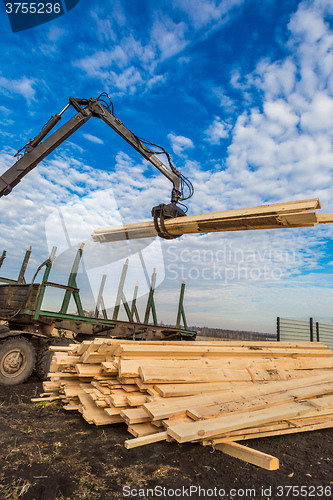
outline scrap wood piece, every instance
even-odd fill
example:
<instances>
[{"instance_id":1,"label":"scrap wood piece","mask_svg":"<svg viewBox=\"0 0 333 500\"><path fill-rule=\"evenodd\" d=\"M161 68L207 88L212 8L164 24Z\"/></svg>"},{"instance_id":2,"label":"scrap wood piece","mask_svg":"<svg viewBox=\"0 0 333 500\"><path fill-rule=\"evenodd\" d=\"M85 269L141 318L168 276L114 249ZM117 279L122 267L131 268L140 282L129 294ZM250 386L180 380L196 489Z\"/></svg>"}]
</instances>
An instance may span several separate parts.
<instances>
[{"instance_id":1,"label":"scrap wood piece","mask_svg":"<svg viewBox=\"0 0 333 500\"><path fill-rule=\"evenodd\" d=\"M200 233L243 230L258 229L266 229L286 227L298 227L313 226L319 223L316 212L309 210L314 210L321 207L319 199L303 200L294 202L266 205L257 207L181 217L165 220L165 226L167 231L173 235L179 235L193 233ZM108 227L96 229L92 234L93 240L100 242L117 241L158 236L153 221L145 221L145 222L120 226Z\"/></svg>"},{"instance_id":2,"label":"scrap wood piece","mask_svg":"<svg viewBox=\"0 0 333 500\"><path fill-rule=\"evenodd\" d=\"M244 461L265 469L268 470L275 470L279 469L279 459L273 456L251 448L242 445L238 443L223 443L215 445L215 449L216 449L226 454Z\"/></svg>"}]
</instances>

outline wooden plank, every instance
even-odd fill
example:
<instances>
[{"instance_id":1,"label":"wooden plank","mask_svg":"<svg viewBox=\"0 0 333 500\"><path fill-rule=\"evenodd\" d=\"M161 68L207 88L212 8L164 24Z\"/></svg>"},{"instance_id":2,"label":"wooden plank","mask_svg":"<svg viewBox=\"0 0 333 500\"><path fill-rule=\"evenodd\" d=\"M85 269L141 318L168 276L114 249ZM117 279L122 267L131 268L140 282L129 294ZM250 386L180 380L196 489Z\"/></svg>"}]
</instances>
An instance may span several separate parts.
<instances>
[{"instance_id":1,"label":"wooden plank","mask_svg":"<svg viewBox=\"0 0 333 500\"><path fill-rule=\"evenodd\" d=\"M162 398L158 401L144 404L144 408L151 416L153 420L158 420L168 418L173 415L181 414L192 408L196 408L203 405L211 406L215 404L221 404L257 396L261 396L290 390L294 390L300 387L309 387L323 383L329 382L333 379L330 373L325 376L311 377L307 379L290 380L279 382L270 382L263 384L248 384L247 386L237 387L227 390L195 395L186 397Z\"/></svg>"},{"instance_id":2,"label":"wooden plank","mask_svg":"<svg viewBox=\"0 0 333 500\"><path fill-rule=\"evenodd\" d=\"M79 362L80 358L79 356L75 356L65 355L62 353L54 352L53 356L52 357L52 362L54 362L58 365L74 365Z\"/></svg>"},{"instance_id":3,"label":"wooden plank","mask_svg":"<svg viewBox=\"0 0 333 500\"><path fill-rule=\"evenodd\" d=\"M122 411L123 411L127 408L125 407L116 408L114 407L108 407L103 410L110 416L120 415L118 416L120 416L122 421L123 421L123 419L121 415Z\"/></svg>"},{"instance_id":4,"label":"wooden plank","mask_svg":"<svg viewBox=\"0 0 333 500\"><path fill-rule=\"evenodd\" d=\"M249 374L246 370L228 370L207 368L196 368L193 362L193 368L184 368L166 369L163 365L159 367L140 367L139 370L140 375L143 382L152 384L164 382L180 383L189 382L193 383L212 382L220 382L224 381L231 382L242 382L246 381L251 382L251 378Z\"/></svg>"},{"instance_id":5,"label":"wooden plank","mask_svg":"<svg viewBox=\"0 0 333 500\"><path fill-rule=\"evenodd\" d=\"M286 424L281 424L273 426L267 426L266 431L264 426L259 432L248 432L248 430L242 434L241 431L236 435L222 438L215 438L211 440L202 442L202 444L207 445L212 445L225 442L230 442L248 440L266 437L277 436L305 432L313 431L333 427L333 418L323 418L319 420L317 419L315 423L311 423L295 426ZM274 427L271 430L270 427Z\"/></svg>"},{"instance_id":6,"label":"wooden plank","mask_svg":"<svg viewBox=\"0 0 333 500\"><path fill-rule=\"evenodd\" d=\"M156 442L166 440L169 438L168 433L165 431L150 435L127 440L124 443L125 448L130 449L132 448L150 444Z\"/></svg>"},{"instance_id":7,"label":"wooden plank","mask_svg":"<svg viewBox=\"0 0 333 500\"><path fill-rule=\"evenodd\" d=\"M62 399L62 396L50 396L46 397L43 397L31 398L30 402L51 402L57 400Z\"/></svg>"},{"instance_id":8,"label":"wooden plank","mask_svg":"<svg viewBox=\"0 0 333 500\"><path fill-rule=\"evenodd\" d=\"M80 362L83 363L87 363L98 364L103 362L106 361L106 356L97 352L89 353L91 352L85 352L85 353L81 355Z\"/></svg>"},{"instance_id":9,"label":"wooden plank","mask_svg":"<svg viewBox=\"0 0 333 500\"><path fill-rule=\"evenodd\" d=\"M264 424L258 427L251 427L244 429L237 430L219 435L207 440L202 440L201 444L209 444L230 441L238 441L244 435L250 436L255 434L259 434L274 431L278 432L281 430L292 428L303 428L303 427L331 421L333 422L333 413L331 408L327 410L321 410L319 415L317 412L310 413L302 417L283 420L276 422L272 422ZM249 436L248 439L252 439Z\"/></svg>"},{"instance_id":10,"label":"wooden plank","mask_svg":"<svg viewBox=\"0 0 333 500\"><path fill-rule=\"evenodd\" d=\"M146 436L161 432L161 430L155 426L154 426L150 423L141 423L137 424L133 424L128 426L127 430L135 437L139 437Z\"/></svg>"},{"instance_id":11,"label":"wooden plank","mask_svg":"<svg viewBox=\"0 0 333 500\"><path fill-rule=\"evenodd\" d=\"M182 415L177 415L165 420L162 420L163 424L163 427L167 429L169 427L177 423L190 423L194 420L185 414L180 414ZM152 424L154 423L153 421Z\"/></svg>"},{"instance_id":12,"label":"wooden plank","mask_svg":"<svg viewBox=\"0 0 333 500\"><path fill-rule=\"evenodd\" d=\"M151 418L147 412L142 408L128 408L130 409L125 409L120 412L120 414L124 421L128 424L134 424L150 422Z\"/></svg>"},{"instance_id":13,"label":"wooden plank","mask_svg":"<svg viewBox=\"0 0 333 500\"><path fill-rule=\"evenodd\" d=\"M94 380L91 383L92 386L96 388L104 395L109 395L111 393L111 389L108 387L102 385L98 382Z\"/></svg>"},{"instance_id":14,"label":"wooden plank","mask_svg":"<svg viewBox=\"0 0 333 500\"><path fill-rule=\"evenodd\" d=\"M294 370L280 370L278 360L276 363L276 368L267 370L250 369L244 370L230 369L199 368L192 362L192 368L166 368L161 360L161 365L158 367L149 367L143 366L138 368L141 378L144 383L153 384L169 383L177 384L190 383L194 384L205 383L210 383L214 384L221 383L247 382L272 381L281 381L300 378L309 377L309 372L304 370L300 371Z\"/></svg>"},{"instance_id":15,"label":"wooden plank","mask_svg":"<svg viewBox=\"0 0 333 500\"><path fill-rule=\"evenodd\" d=\"M279 462L278 458L248 447L241 445L237 443L223 443L215 445L215 449L219 450L226 454L244 461L265 469L268 470L275 470L279 469Z\"/></svg>"},{"instance_id":16,"label":"wooden plank","mask_svg":"<svg viewBox=\"0 0 333 500\"><path fill-rule=\"evenodd\" d=\"M277 227L288 227L310 225L314 225L318 223L315 211L307 213L308 210L313 210L320 207L320 203L318 199L312 199L286 203L269 205L244 209L240 209L182 217L166 220L165 224L167 231L174 235L178 235L192 233L201 233L221 231L256 229L263 229ZM157 236L153 221L147 221L145 222L127 225L96 229L92 234L93 239L100 242L126 240L131 239ZM291 214L297 214L305 211L296 218L290 217L286 219L286 215Z\"/></svg>"},{"instance_id":17,"label":"wooden plank","mask_svg":"<svg viewBox=\"0 0 333 500\"><path fill-rule=\"evenodd\" d=\"M93 422L97 425L104 425L122 422L121 417L117 415L111 416L106 413L103 408L98 408L94 403L89 394L79 395L80 402L82 406L82 412L83 418L89 422Z\"/></svg>"},{"instance_id":18,"label":"wooden plank","mask_svg":"<svg viewBox=\"0 0 333 500\"><path fill-rule=\"evenodd\" d=\"M259 341L220 339L208 340L200 340L200 336L197 340L186 340L186 346L201 345L225 346L240 347L274 347L283 346L284 348L311 349L318 349L329 348L320 342L301 341L291 341L279 343L275 340L263 340ZM161 346L166 345L184 345L184 341L178 340L174 341L148 340L143 341L137 340L131 340L111 338L107 338L98 343L98 353L102 354L104 350L108 348L115 348L121 345L140 345L144 346L149 345ZM93 342L91 341L84 341L80 344L76 344L75 348L81 350L82 346L88 349ZM77 355L81 353L76 353Z\"/></svg>"},{"instance_id":19,"label":"wooden plank","mask_svg":"<svg viewBox=\"0 0 333 500\"><path fill-rule=\"evenodd\" d=\"M106 372L107 374L118 375L118 368L114 362L112 361L104 361L106 362L101 362L102 368L102 370Z\"/></svg>"},{"instance_id":20,"label":"wooden plank","mask_svg":"<svg viewBox=\"0 0 333 500\"><path fill-rule=\"evenodd\" d=\"M220 358L200 357L196 359L196 368L215 368L244 369L248 368L276 370L278 368L298 370L304 370L313 369L321 366L323 359L315 357L300 357L295 360L294 358L288 358L281 360L278 358L256 358L254 359L250 357L228 357ZM152 357L144 358L135 357L131 359L120 359L119 364L119 375L123 377L139 377L139 366L159 367L163 365L164 369L177 368L193 368L193 359L166 358ZM332 365L333 360L329 360L328 365ZM103 367L107 363L102 363ZM308 377L308 372L304 373ZM291 375L295 376L296 372Z\"/></svg>"},{"instance_id":21,"label":"wooden plank","mask_svg":"<svg viewBox=\"0 0 333 500\"><path fill-rule=\"evenodd\" d=\"M326 348L322 349L309 350L297 349L285 349L281 343L273 347L265 347L264 344L260 347L256 348L246 347L238 347L218 346L210 345L206 346L196 345L191 346L171 345L119 345L115 351L115 355L123 357L136 357L134 356L160 358L169 357L190 358L206 356L211 357L227 357L232 356L236 357L249 356L253 358L262 357L276 357L276 356L297 358L298 357L331 357L333 352Z\"/></svg>"},{"instance_id":22,"label":"wooden plank","mask_svg":"<svg viewBox=\"0 0 333 500\"><path fill-rule=\"evenodd\" d=\"M63 352L70 351L74 348L72 347L76 347L76 344L71 344L68 346L62 346L50 345L49 348L50 351Z\"/></svg>"},{"instance_id":23,"label":"wooden plank","mask_svg":"<svg viewBox=\"0 0 333 500\"><path fill-rule=\"evenodd\" d=\"M169 427L168 434L179 442L186 442L211 437L218 434L248 427L290 418L295 418L299 416L303 416L316 410L333 408L333 396L323 397L323 398L291 403L272 408L243 413L237 416L237 420L233 415L219 417L212 419L183 424L179 424Z\"/></svg>"},{"instance_id":24,"label":"wooden plank","mask_svg":"<svg viewBox=\"0 0 333 500\"><path fill-rule=\"evenodd\" d=\"M147 401L147 396L143 394L131 393L130 392L126 399L127 402L129 406L140 406L146 403Z\"/></svg>"},{"instance_id":25,"label":"wooden plank","mask_svg":"<svg viewBox=\"0 0 333 500\"><path fill-rule=\"evenodd\" d=\"M269 394L263 396L257 396L220 405L207 406L195 409L191 409L186 412L193 420L197 420L211 418L231 412L238 415L241 412L252 410L252 411L275 406L298 400L312 399L311 398L329 394L333 394L333 380L332 382L308 387L301 387L288 391Z\"/></svg>"},{"instance_id":26,"label":"wooden plank","mask_svg":"<svg viewBox=\"0 0 333 500\"><path fill-rule=\"evenodd\" d=\"M325 213L321 214L317 214L318 222L321 223L333 223L333 213Z\"/></svg>"},{"instance_id":27,"label":"wooden plank","mask_svg":"<svg viewBox=\"0 0 333 500\"><path fill-rule=\"evenodd\" d=\"M155 390L164 398L182 397L220 391L220 390L227 391L237 387L248 387L248 384L241 382L236 382L232 383L228 382L221 383L202 383L194 384L190 383L184 384L162 384L154 385Z\"/></svg>"},{"instance_id":28,"label":"wooden plank","mask_svg":"<svg viewBox=\"0 0 333 500\"><path fill-rule=\"evenodd\" d=\"M97 364L87 364L77 363L75 366L78 376L91 377L101 375L102 371L101 370L101 365Z\"/></svg>"}]
</instances>

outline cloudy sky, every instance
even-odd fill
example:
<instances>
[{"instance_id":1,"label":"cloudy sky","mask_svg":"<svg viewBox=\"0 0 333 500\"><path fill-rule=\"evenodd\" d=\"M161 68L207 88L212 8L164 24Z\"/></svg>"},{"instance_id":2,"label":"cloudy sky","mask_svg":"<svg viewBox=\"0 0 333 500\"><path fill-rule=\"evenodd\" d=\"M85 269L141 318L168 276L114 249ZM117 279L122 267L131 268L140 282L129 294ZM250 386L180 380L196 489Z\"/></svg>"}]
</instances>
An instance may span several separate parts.
<instances>
[{"instance_id":1,"label":"cloudy sky","mask_svg":"<svg viewBox=\"0 0 333 500\"><path fill-rule=\"evenodd\" d=\"M333 212L333 6L330 0L297 1L287 0L182 0L146 2L131 0L94 2L90 0L81 0L71 12L49 23L13 35L4 8L0 18L0 89L1 95L0 112L1 130L0 175L15 162L13 155L39 132L50 116L62 110L71 96L82 98L96 97L106 91L114 102L114 112L135 134L168 149L177 168L192 181L196 192L188 203L188 214L209 212L319 197L323 212ZM78 245L85 241L85 257L78 279L87 309L93 308L101 277L107 273L105 296L107 306L111 306L123 264L128 256L130 261L125 291L130 300L137 278L139 282L141 308L146 300L147 280L155 267L158 275L156 298L159 320L174 324L180 284L184 279L187 285L186 310L189 324L273 332L277 316L305 319L311 316L331 323L333 315L333 266L332 227L326 226L303 229L288 229L184 236L174 241L151 240L109 245L92 243L90 234L97 227L148 220L152 206L169 202L171 184L104 123L94 117L37 167L6 197L1 198L0 250L5 249L8 255L0 274L15 278L26 248L31 244L33 252L27 274L30 278L54 245L58 247L52 280L64 280ZM67 110L61 123L73 116L74 110ZM56 309L54 297L48 304Z\"/></svg>"}]
</instances>

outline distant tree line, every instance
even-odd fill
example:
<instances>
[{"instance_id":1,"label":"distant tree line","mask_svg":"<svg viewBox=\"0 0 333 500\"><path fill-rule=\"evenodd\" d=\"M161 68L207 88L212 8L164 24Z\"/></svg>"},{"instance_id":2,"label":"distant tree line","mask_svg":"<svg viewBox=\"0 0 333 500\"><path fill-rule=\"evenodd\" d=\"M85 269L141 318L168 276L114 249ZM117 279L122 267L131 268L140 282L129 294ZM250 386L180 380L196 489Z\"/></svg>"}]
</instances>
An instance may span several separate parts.
<instances>
[{"instance_id":1,"label":"distant tree line","mask_svg":"<svg viewBox=\"0 0 333 500\"><path fill-rule=\"evenodd\" d=\"M232 330L217 328L203 327L199 327L191 326L189 329L197 332L198 336L217 338L232 340L256 340L260 341L269 340L276 340L276 335L274 334L257 332L240 330Z\"/></svg>"}]
</instances>

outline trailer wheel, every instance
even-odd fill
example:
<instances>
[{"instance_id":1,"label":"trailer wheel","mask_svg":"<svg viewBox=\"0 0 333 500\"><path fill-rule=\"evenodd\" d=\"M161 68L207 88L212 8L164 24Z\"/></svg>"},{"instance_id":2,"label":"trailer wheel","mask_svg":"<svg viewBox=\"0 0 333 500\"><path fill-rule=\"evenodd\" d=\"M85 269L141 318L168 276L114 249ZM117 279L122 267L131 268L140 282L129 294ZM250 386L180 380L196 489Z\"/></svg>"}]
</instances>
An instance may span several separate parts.
<instances>
[{"instance_id":1,"label":"trailer wheel","mask_svg":"<svg viewBox=\"0 0 333 500\"><path fill-rule=\"evenodd\" d=\"M0 384L8 386L17 385L27 380L33 372L36 361L36 353L34 347L29 341L22 337L16 337L14 338L10 338L0 343Z\"/></svg>"},{"instance_id":2,"label":"trailer wheel","mask_svg":"<svg viewBox=\"0 0 333 500\"><path fill-rule=\"evenodd\" d=\"M49 348L52 345L67 346L74 342L70 339L62 338L54 338L50 340L39 350L37 358L36 368L36 372L39 378L44 381L48 379L48 374L50 371L51 362L53 354L53 351L50 351Z\"/></svg>"}]
</instances>

